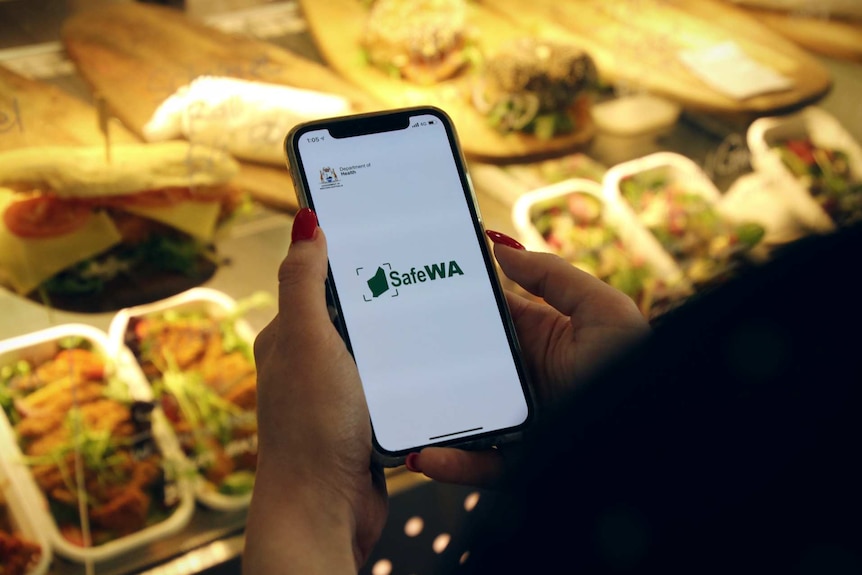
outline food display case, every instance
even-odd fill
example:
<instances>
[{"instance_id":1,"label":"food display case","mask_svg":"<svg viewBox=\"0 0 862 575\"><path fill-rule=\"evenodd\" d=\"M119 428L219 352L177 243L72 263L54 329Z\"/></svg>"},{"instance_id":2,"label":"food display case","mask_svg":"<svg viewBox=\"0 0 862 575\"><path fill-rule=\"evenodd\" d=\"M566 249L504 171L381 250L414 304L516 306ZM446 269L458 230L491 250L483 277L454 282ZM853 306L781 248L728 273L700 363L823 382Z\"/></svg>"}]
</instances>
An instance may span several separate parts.
<instances>
[{"instance_id":1,"label":"food display case","mask_svg":"<svg viewBox=\"0 0 862 575\"><path fill-rule=\"evenodd\" d=\"M156 420L165 425L166 451L190 480L191 504L183 498L168 526L105 551L57 542L45 504L15 449L4 449L0 461L0 511L7 512L6 524L42 549L27 574L238 573L251 472L232 457L233 472L209 476L184 440L195 441L176 407L182 391L163 382L164 373L137 362L135 329L148 318L185 311L235 320L239 350L274 317L278 265L286 252L297 201L279 149L287 128L302 119L422 103L442 106L456 122L485 226L518 238L530 249L554 252L630 294L651 322L741 265L757 265L783 244L856 221L862 212L862 112L857 99L862 90L862 15L813 13L729 0L614 2L576 0L555 11L552 0L475 0L427 3L423 18L440 9L457 53L442 52L417 64L403 46L412 33L392 29L392 22L410 23L409 3L395 0L189 0L170 2L123 0L0 0L0 309L0 401L7 397L14 366L32 347L69 336L76 325L102 354L131 372L135 391L158 407ZM87 147L106 165L122 157L122 146L160 145L177 140L229 156L218 161L233 196L211 178L219 204L210 204L206 230L197 210L159 217L166 194L132 202L87 200L88 209L136 216L93 230L86 242L34 247L9 214L20 193L34 194L13 176L24 164L57 171L46 146ZM61 267L114 248L141 217L196 239L195 260L176 258L180 244L160 245L159 259L175 261L174 268L133 277L116 257L101 259L82 276L89 280L103 272L126 278L108 298L81 291L62 298L54 290ZM412 515L397 506L427 503L429 515L447 504L462 509L464 492L442 499L428 492L428 484L400 467L386 471L396 517ZM233 429L228 450L254 446L255 429ZM636 202L674 188L675 198L646 206ZM3 420L1 441L15 441L14 422ZM254 390L236 388L234 413ZM88 290L92 283L64 276L65 285ZM680 200L679 188L693 193L701 204ZM59 252L80 250L62 266ZM536 63L551 58L556 75ZM431 74L429 61L450 65ZM34 257L47 266L35 276ZM514 58L513 44L529 54ZM693 241L696 224L706 237ZM207 400L226 406L224 397Z\"/></svg>"}]
</instances>

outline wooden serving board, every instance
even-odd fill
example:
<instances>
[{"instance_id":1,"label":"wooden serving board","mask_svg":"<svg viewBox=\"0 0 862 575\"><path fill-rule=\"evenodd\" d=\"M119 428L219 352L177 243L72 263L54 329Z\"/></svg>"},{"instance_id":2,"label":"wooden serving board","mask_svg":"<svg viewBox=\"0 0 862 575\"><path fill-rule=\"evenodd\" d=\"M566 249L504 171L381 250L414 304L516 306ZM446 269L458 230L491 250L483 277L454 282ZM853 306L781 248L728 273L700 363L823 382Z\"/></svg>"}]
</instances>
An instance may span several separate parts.
<instances>
[{"instance_id":1,"label":"wooden serving board","mask_svg":"<svg viewBox=\"0 0 862 575\"><path fill-rule=\"evenodd\" d=\"M487 124L486 119L475 110L470 102L473 77L469 72L431 86L424 86L397 78L367 63L363 57L360 42L368 11L365 4L357 0L298 0L305 18L319 51L331 68L378 100L392 107L431 104L443 109L453 118L465 154L473 159L496 163L522 161L563 154L579 149L591 140L595 133L595 127L589 120L575 133L547 140L519 134L502 134ZM532 35L530 30L473 2L467 2L467 21L478 33L477 48L489 55L502 44L515 38Z\"/></svg>"},{"instance_id":2,"label":"wooden serving board","mask_svg":"<svg viewBox=\"0 0 862 575\"><path fill-rule=\"evenodd\" d=\"M58 88L40 81L29 79L5 67L0 66L0 150L6 150L45 145L100 145L106 141L99 127L99 118L96 108ZM117 143L131 143L140 140L119 122L112 122L109 126L111 141Z\"/></svg>"},{"instance_id":3,"label":"wooden serving board","mask_svg":"<svg viewBox=\"0 0 862 575\"><path fill-rule=\"evenodd\" d=\"M595 59L601 75L609 83L644 89L677 101L687 108L708 113L739 115L759 115L797 108L817 100L828 92L832 84L830 73L809 53L741 10L721 0L639 0L635 2L611 2L604 0L475 0L513 22L527 26L538 34L569 39L583 46ZM795 86L789 90L754 96L743 100L734 99L709 87L686 68L677 56L680 51L705 48L725 41L733 41L751 58L793 80Z\"/></svg>"},{"instance_id":4,"label":"wooden serving board","mask_svg":"<svg viewBox=\"0 0 862 575\"><path fill-rule=\"evenodd\" d=\"M63 24L62 41L71 59L94 92L103 97L116 117L134 133L143 139L143 127L160 104L178 89L201 75L224 76L259 81L339 94L349 99L357 112L375 109L379 106L366 94L342 79L323 66L268 43L242 36L227 34L191 20L178 10L136 2L107 3L96 9L76 13ZM242 162L242 170L236 182L263 203L291 211L298 208L291 180L285 167Z\"/></svg>"},{"instance_id":5,"label":"wooden serving board","mask_svg":"<svg viewBox=\"0 0 862 575\"><path fill-rule=\"evenodd\" d=\"M740 8L766 26L802 47L819 54L838 59L862 62L862 21L836 18L823 18L757 8Z\"/></svg>"}]
</instances>

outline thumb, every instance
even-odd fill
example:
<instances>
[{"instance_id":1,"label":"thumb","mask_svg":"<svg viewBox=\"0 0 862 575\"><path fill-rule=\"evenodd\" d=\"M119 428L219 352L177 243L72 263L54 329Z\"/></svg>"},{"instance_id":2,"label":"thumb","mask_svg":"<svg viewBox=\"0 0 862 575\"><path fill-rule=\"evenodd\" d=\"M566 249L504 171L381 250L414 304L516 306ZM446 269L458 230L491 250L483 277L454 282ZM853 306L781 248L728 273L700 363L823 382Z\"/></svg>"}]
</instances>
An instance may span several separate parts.
<instances>
[{"instance_id":1,"label":"thumb","mask_svg":"<svg viewBox=\"0 0 862 575\"><path fill-rule=\"evenodd\" d=\"M496 259L505 275L530 293L545 300L549 304L565 315L570 316L576 313L578 307L585 302L614 290L602 281L570 264L565 260L553 254L527 251L496 243L494 249Z\"/></svg>"}]
</instances>

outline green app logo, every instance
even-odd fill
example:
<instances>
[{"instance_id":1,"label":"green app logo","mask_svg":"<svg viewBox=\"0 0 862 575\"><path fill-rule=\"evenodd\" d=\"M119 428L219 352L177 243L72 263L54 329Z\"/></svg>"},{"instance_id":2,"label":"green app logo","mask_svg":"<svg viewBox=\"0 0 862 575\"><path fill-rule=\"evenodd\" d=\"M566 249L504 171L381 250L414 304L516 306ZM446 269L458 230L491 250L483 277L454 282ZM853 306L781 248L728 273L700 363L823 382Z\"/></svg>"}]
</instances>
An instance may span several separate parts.
<instances>
[{"instance_id":1,"label":"green app logo","mask_svg":"<svg viewBox=\"0 0 862 575\"><path fill-rule=\"evenodd\" d=\"M397 288L426 282L452 278L456 276L463 276L464 272L455 260L451 260L447 263L443 262L411 267L409 272L404 272L392 269L391 263L385 263L377 267L376 271L367 281L371 297L367 293L363 293L363 300L369 302L389 292L389 297L396 297L400 294ZM356 269L356 276L363 276L365 268L361 267Z\"/></svg>"},{"instance_id":2,"label":"green app logo","mask_svg":"<svg viewBox=\"0 0 862 575\"><path fill-rule=\"evenodd\" d=\"M367 283L373 298L376 298L390 289L389 284L386 277L386 273L382 267L378 267L377 271L373 277L369 279Z\"/></svg>"}]
</instances>

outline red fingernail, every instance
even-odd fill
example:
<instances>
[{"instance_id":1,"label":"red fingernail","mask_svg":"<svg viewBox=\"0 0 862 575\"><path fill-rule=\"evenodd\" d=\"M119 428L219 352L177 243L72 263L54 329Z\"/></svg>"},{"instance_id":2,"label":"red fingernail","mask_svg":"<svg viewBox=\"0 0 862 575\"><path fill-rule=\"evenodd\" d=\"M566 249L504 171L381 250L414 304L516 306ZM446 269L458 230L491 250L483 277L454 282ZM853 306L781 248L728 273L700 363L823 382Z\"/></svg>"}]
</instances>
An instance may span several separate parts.
<instances>
[{"instance_id":1,"label":"red fingernail","mask_svg":"<svg viewBox=\"0 0 862 575\"><path fill-rule=\"evenodd\" d=\"M491 239L493 243L503 245L520 250L524 250L526 249L521 243L507 235L493 230L486 230L486 235Z\"/></svg>"},{"instance_id":2,"label":"red fingernail","mask_svg":"<svg viewBox=\"0 0 862 575\"><path fill-rule=\"evenodd\" d=\"M405 462L405 466L409 471L418 473L422 471L417 464L418 453L414 452L407 455Z\"/></svg>"},{"instance_id":3,"label":"red fingernail","mask_svg":"<svg viewBox=\"0 0 862 575\"><path fill-rule=\"evenodd\" d=\"M315 212L308 208L302 208L297 213L294 219L291 236L293 241L311 240L318 226L318 221Z\"/></svg>"}]
</instances>

